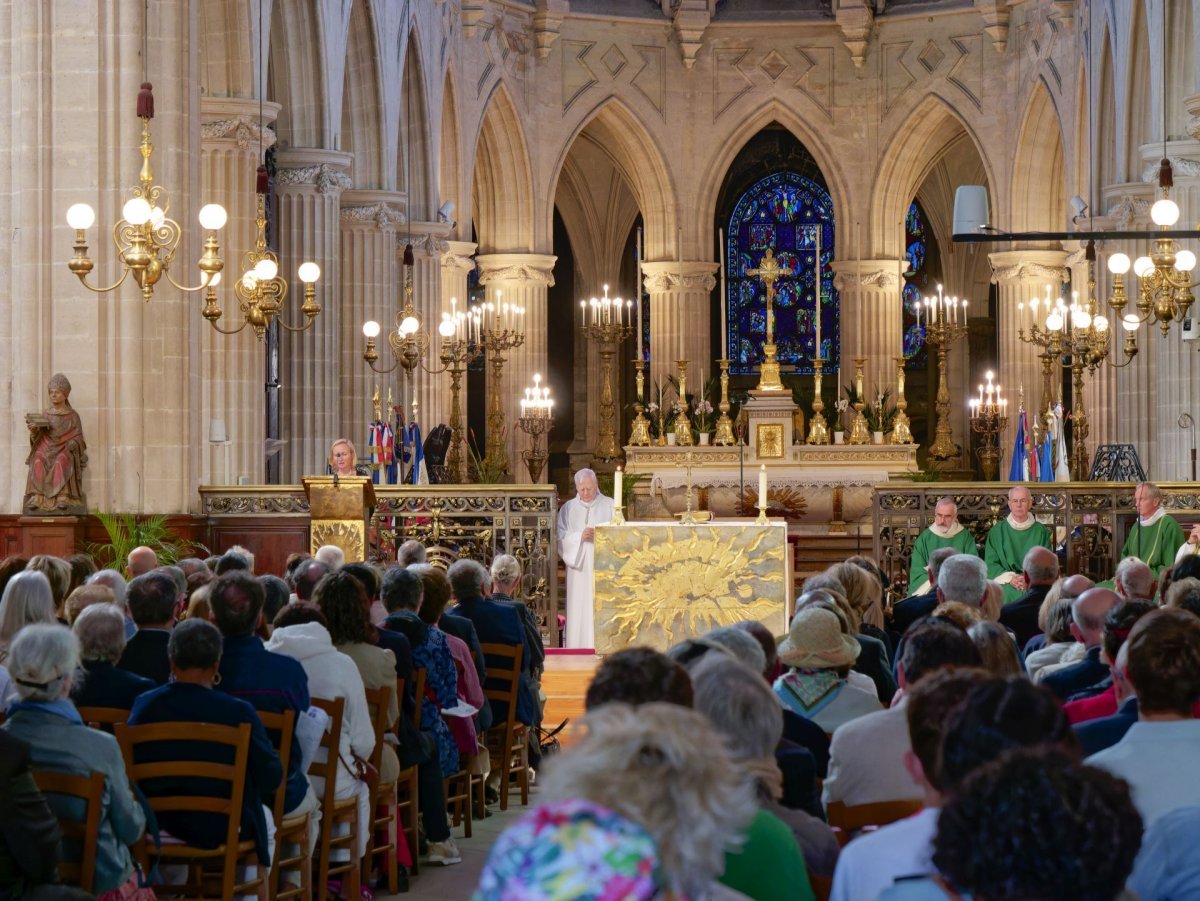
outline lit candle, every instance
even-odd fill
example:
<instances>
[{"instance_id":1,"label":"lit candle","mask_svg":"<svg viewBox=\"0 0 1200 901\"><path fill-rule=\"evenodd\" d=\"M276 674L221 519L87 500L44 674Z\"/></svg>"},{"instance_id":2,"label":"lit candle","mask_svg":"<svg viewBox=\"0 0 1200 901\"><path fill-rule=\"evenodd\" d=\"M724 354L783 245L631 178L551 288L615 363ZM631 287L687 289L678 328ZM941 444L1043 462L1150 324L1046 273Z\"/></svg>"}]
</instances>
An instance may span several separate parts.
<instances>
[{"instance_id":1,"label":"lit candle","mask_svg":"<svg viewBox=\"0 0 1200 901\"><path fill-rule=\"evenodd\" d=\"M767 494L768 490L767 471L765 464L760 465L758 499L759 497L759 508L763 510L767 509Z\"/></svg>"},{"instance_id":2,"label":"lit candle","mask_svg":"<svg viewBox=\"0 0 1200 901\"><path fill-rule=\"evenodd\" d=\"M619 509L622 505L623 481L623 470L619 465L614 472L614 506Z\"/></svg>"}]
</instances>

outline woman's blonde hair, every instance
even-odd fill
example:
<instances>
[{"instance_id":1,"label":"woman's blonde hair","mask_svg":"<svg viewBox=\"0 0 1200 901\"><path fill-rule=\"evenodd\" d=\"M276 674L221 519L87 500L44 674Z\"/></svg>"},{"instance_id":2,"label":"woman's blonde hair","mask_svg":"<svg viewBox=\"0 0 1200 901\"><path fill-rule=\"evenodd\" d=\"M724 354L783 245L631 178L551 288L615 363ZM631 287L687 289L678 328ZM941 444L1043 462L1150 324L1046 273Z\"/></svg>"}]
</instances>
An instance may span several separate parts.
<instances>
[{"instance_id":1,"label":"woman's blonde hair","mask_svg":"<svg viewBox=\"0 0 1200 901\"><path fill-rule=\"evenodd\" d=\"M327 462L330 467L336 471L336 467L334 461L333 450L339 445L346 445L350 450L352 459L351 464L352 468L356 466L358 461L357 452L355 446L351 440L347 438L338 438L331 444Z\"/></svg>"},{"instance_id":2,"label":"woman's blonde hair","mask_svg":"<svg viewBox=\"0 0 1200 901\"><path fill-rule=\"evenodd\" d=\"M1006 629L996 622L983 621L970 626L967 631L980 653L984 669L993 675L1003 678L1024 675L1024 669L1015 642Z\"/></svg>"},{"instance_id":3,"label":"woman's blonde hair","mask_svg":"<svg viewBox=\"0 0 1200 901\"><path fill-rule=\"evenodd\" d=\"M586 736L549 761L539 779L546 800L579 799L595 802L643 826L655 840L669 888L688 897L704 897L722 871L726 852L740 847L741 833L757 811L753 778L734 765L721 736L703 714L674 704L653 702L636 708L613 701L596 708L583 717Z\"/></svg>"},{"instance_id":4,"label":"woman's blonde hair","mask_svg":"<svg viewBox=\"0 0 1200 901\"><path fill-rule=\"evenodd\" d=\"M861 621L877 628L882 628L884 624L882 608L882 587L877 577L855 563L844 562L830 566L829 571L844 587L846 598L859 614Z\"/></svg>"}]
</instances>

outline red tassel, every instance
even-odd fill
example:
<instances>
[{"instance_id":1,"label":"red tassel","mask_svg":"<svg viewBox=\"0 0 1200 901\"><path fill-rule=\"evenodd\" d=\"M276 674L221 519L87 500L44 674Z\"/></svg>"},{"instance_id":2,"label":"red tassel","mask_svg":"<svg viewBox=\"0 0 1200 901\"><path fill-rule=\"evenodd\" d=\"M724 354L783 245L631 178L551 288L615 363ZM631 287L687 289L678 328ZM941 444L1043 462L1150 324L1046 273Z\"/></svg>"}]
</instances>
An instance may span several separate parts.
<instances>
[{"instance_id":1,"label":"red tassel","mask_svg":"<svg viewBox=\"0 0 1200 901\"><path fill-rule=\"evenodd\" d=\"M1169 159L1163 158L1160 163L1159 176L1159 188L1169 188L1173 187L1173 172L1172 165Z\"/></svg>"},{"instance_id":2,"label":"red tassel","mask_svg":"<svg viewBox=\"0 0 1200 901\"><path fill-rule=\"evenodd\" d=\"M1093 263L1096 261L1096 256L1095 243L1094 239L1089 239L1085 248L1085 257L1086 261Z\"/></svg>"},{"instance_id":3,"label":"red tassel","mask_svg":"<svg viewBox=\"0 0 1200 901\"><path fill-rule=\"evenodd\" d=\"M138 94L137 105L137 117L149 119L154 117L154 103L151 83L146 82L142 84Z\"/></svg>"},{"instance_id":4,"label":"red tassel","mask_svg":"<svg viewBox=\"0 0 1200 901\"><path fill-rule=\"evenodd\" d=\"M408 266L413 266L415 262L414 257L413 248L411 244L406 244L403 257L403 265Z\"/></svg>"},{"instance_id":5,"label":"red tassel","mask_svg":"<svg viewBox=\"0 0 1200 901\"><path fill-rule=\"evenodd\" d=\"M266 195L269 191L269 178L267 170L264 165L258 165L256 173L256 193L260 195Z\"/></svg>"}]
</instances>

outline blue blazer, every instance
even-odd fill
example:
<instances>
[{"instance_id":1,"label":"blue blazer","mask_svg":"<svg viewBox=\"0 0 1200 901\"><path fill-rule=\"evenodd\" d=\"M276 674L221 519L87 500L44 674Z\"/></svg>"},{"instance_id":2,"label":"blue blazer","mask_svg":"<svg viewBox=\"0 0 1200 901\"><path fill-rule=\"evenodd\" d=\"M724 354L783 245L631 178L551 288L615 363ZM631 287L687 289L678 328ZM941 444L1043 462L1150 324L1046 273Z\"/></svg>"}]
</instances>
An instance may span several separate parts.
<instances>
[{"instance_id":1,"label":"blue blazer","mask_svg":"<svg viewBox=\"0 0 1200 901\"><path fill-rule=\"evenodd\" d=\"M129 710L140 695L157 687L155 682L107 662L107 661L83 661L83 677L76 682L71 691L71 700L78 707L105 707Z\"/></svg>"},{"instance_id":2,"label":"blue blazer","mask_svg":"<svg viewBox=\"0 0 1200 901\"><path fill-rule=\"evenodd\" d=\"M530 653L525 641L525 631L518 612L511 605L494 602L484 597L461 599L453 612L470 620L474 625L481 642L520 646L522 650L522 672L518 687L516 720L531 727L537 721L538 709L524 664ZM508 716L507 707L502 703L492 702L493 723L503 722Z\"/></svg>"},{"instance_id":3,"label":"blue blazer","mask_svg":"<svg viewBox=\"0 0 1200 901\"><path fill-rule=\"evenodd\" d=\"M169 631L154 629L139 630L127 643L125 650L117 666L127 671L151 680L157 685L164 685L170 680L170 666L168 654Z\"/></svg>"},{"instance_id":4,"label":"blue blazer","mask_svg":"<svg viewBox=\"0 0 1200 901\"><path fill-rule=\"evenodd\" d=\"M472 655L481 688L485 686L486 676L486 664L476 629L472 621L465 617L444 612L437 627L447 634L458 638L466 644ZM490 728L494 720L493 712L489 701L485 698L484 703L476 718L477 730L481 733Z\"/></svg>"},{"instance_id":5,"label":"blue blazer","mask_svg":"<svg viewBox=\"0 0 1200 901\"><path fill-rule=\"evenodd\" d=\"M1073 728L1081 746L1082 756L1086 758L1118 743L1138 719L1139 711L1137 697L1131 697L1124 702L1113 715L1076 724Z\"/></svg>"},{"instance_id":6,"label":"blue blazer","mask_svg":"<svg viewBox=\"0 0 1200 901\"><path fill-rule=\"evenodd\" d=\"M1043 677L1042 684L1049 689L1061 700L1065 701L1073 695L1094 686L1103 681L1110 675L1108 666L1100 660L1101 647L1097 645L1087 650L1084 658L1076 663L1057 670Z\"/></svg>"},{"instance_id":7,"label":"blue blazer","mask_svg":"<svg viewBox=\"0 0 1200 901\"><path fill-rule=\"evenodd\" d=\"M173 682L142 695L131 710L129 725L169 722L192 722L235 726L249 722L252 728L243 804L241 839L255 839L260 862L265 866L270 866L264 805L270 805L283 777L279 759L255 710L249 703L219 691L187 683ZM215 848L223 842L227 827L226 819L216 814L182 814L163 811L157 815L161 828L190 844L205 848ZM163 742L141 746L136 763L179 760L231 763L232 757L226 749L203 742L203 733L198 731L196 738L185 742ZM145 779L139 786L148 798L179 793L224 793L228 784L199 778L185 777L178 779Z\"/></svg>"},{"instance_id":8,"label":"blue blazer","mask_svg":"<svg viewBox=\"0 0 1200 901\"><path fill-rule=\"evenodd\" d=\"M224 636L220 666L220 683L215 687L220 691L247 702L257 710L273 713L283 713L290 709L296 711L298 717L310 707L307 673L298 661L285 655L267 651L257 635ZM309 784L301 764L299 743L293 735L286 786L285 813L294 810L305 798Z\"/></svg>"}]
</instances>

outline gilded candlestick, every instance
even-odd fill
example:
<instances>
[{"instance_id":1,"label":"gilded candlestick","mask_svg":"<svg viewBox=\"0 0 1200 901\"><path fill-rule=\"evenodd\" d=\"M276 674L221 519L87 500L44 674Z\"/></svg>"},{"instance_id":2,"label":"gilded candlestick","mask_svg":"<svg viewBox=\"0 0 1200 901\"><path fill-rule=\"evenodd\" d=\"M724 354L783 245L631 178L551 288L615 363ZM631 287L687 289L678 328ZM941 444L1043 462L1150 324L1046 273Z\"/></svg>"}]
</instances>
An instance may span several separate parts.
<instances>
[{"instance_id":1,"label":"gilded candlestick","mask_svg":"<svg viewBox=\"0 0 1200 901\"><path fill-rule=\"evenodd\" d=\"M724 358L717 361L721 371L720 379L721 391L721 399L719 404L720 416L717 422L714 440L714 444L718 446L730 446L736 443L732 422L728 414L731 407L728 396L729 372L730 359Z\"/></svg>"},{"instance_id":2,"label":"gilded candlestick","mask_svg":"<svg viewBox=\"0 0 1200 901\"><path fill-rule=\"evenodd\" d=\"M824 405L822 397L823 359L819 356L813 359L814 371L814 398L812 407L813 413L810 422L807 443L811 445L827 445L831 441L826 421L823 415Z\"/></svg>"},{"instance_id":3,"label":"gilded candlestick","mask_svg":"<svg viewBox=\"0 0 1200 901\"><path fill-rule=\"evenodd\" d=\"M688 360L677 360L679 393L677 413L674 422L674 429L676 436L676 443L680 446L692 446L694 443L688 409L686 386Z\"/></svg>"},{"instance_id":4,"label":"gilded candlestick","mask_svg":"<svg viewBox=\"0 0 1200 901\"><path fill-rule=\"evenodd\" d=\"M856 400L854 404L855 414L852 421L849 439L849 445L862 445L871 443L870 429L864 414L865 406L865 400L863 380L863 373L866 357L855 358L856 376Z\"/></svg>"},{"instance_id":5,"label":"gilded candlestick","mask_svg":"<svg viewBox=\"0 0 1200 901\"><path fill-rule=\"evenodd\" d=\"M897 366L897 390L896 413L890 442L895 445L913 444L913 438L909 419L906 414L907 402L905 396L905 358L901 356L894 359Z\"/></svg>"},{"instance_id":6,"label":"gilded candlestick","mask_svg":"<svg viewBox=\"0 0 1200 901\"><path fill-rule=\"evenodd\" d=\"M633 361L636 371L636 383L637 401L635 405L636 415L631 425L629 445L641 447L651 445L652 441L650 430L650 423L644 414L644 383L645 379L642 360L638 359Z\"/></svg>"}]
</instances>

